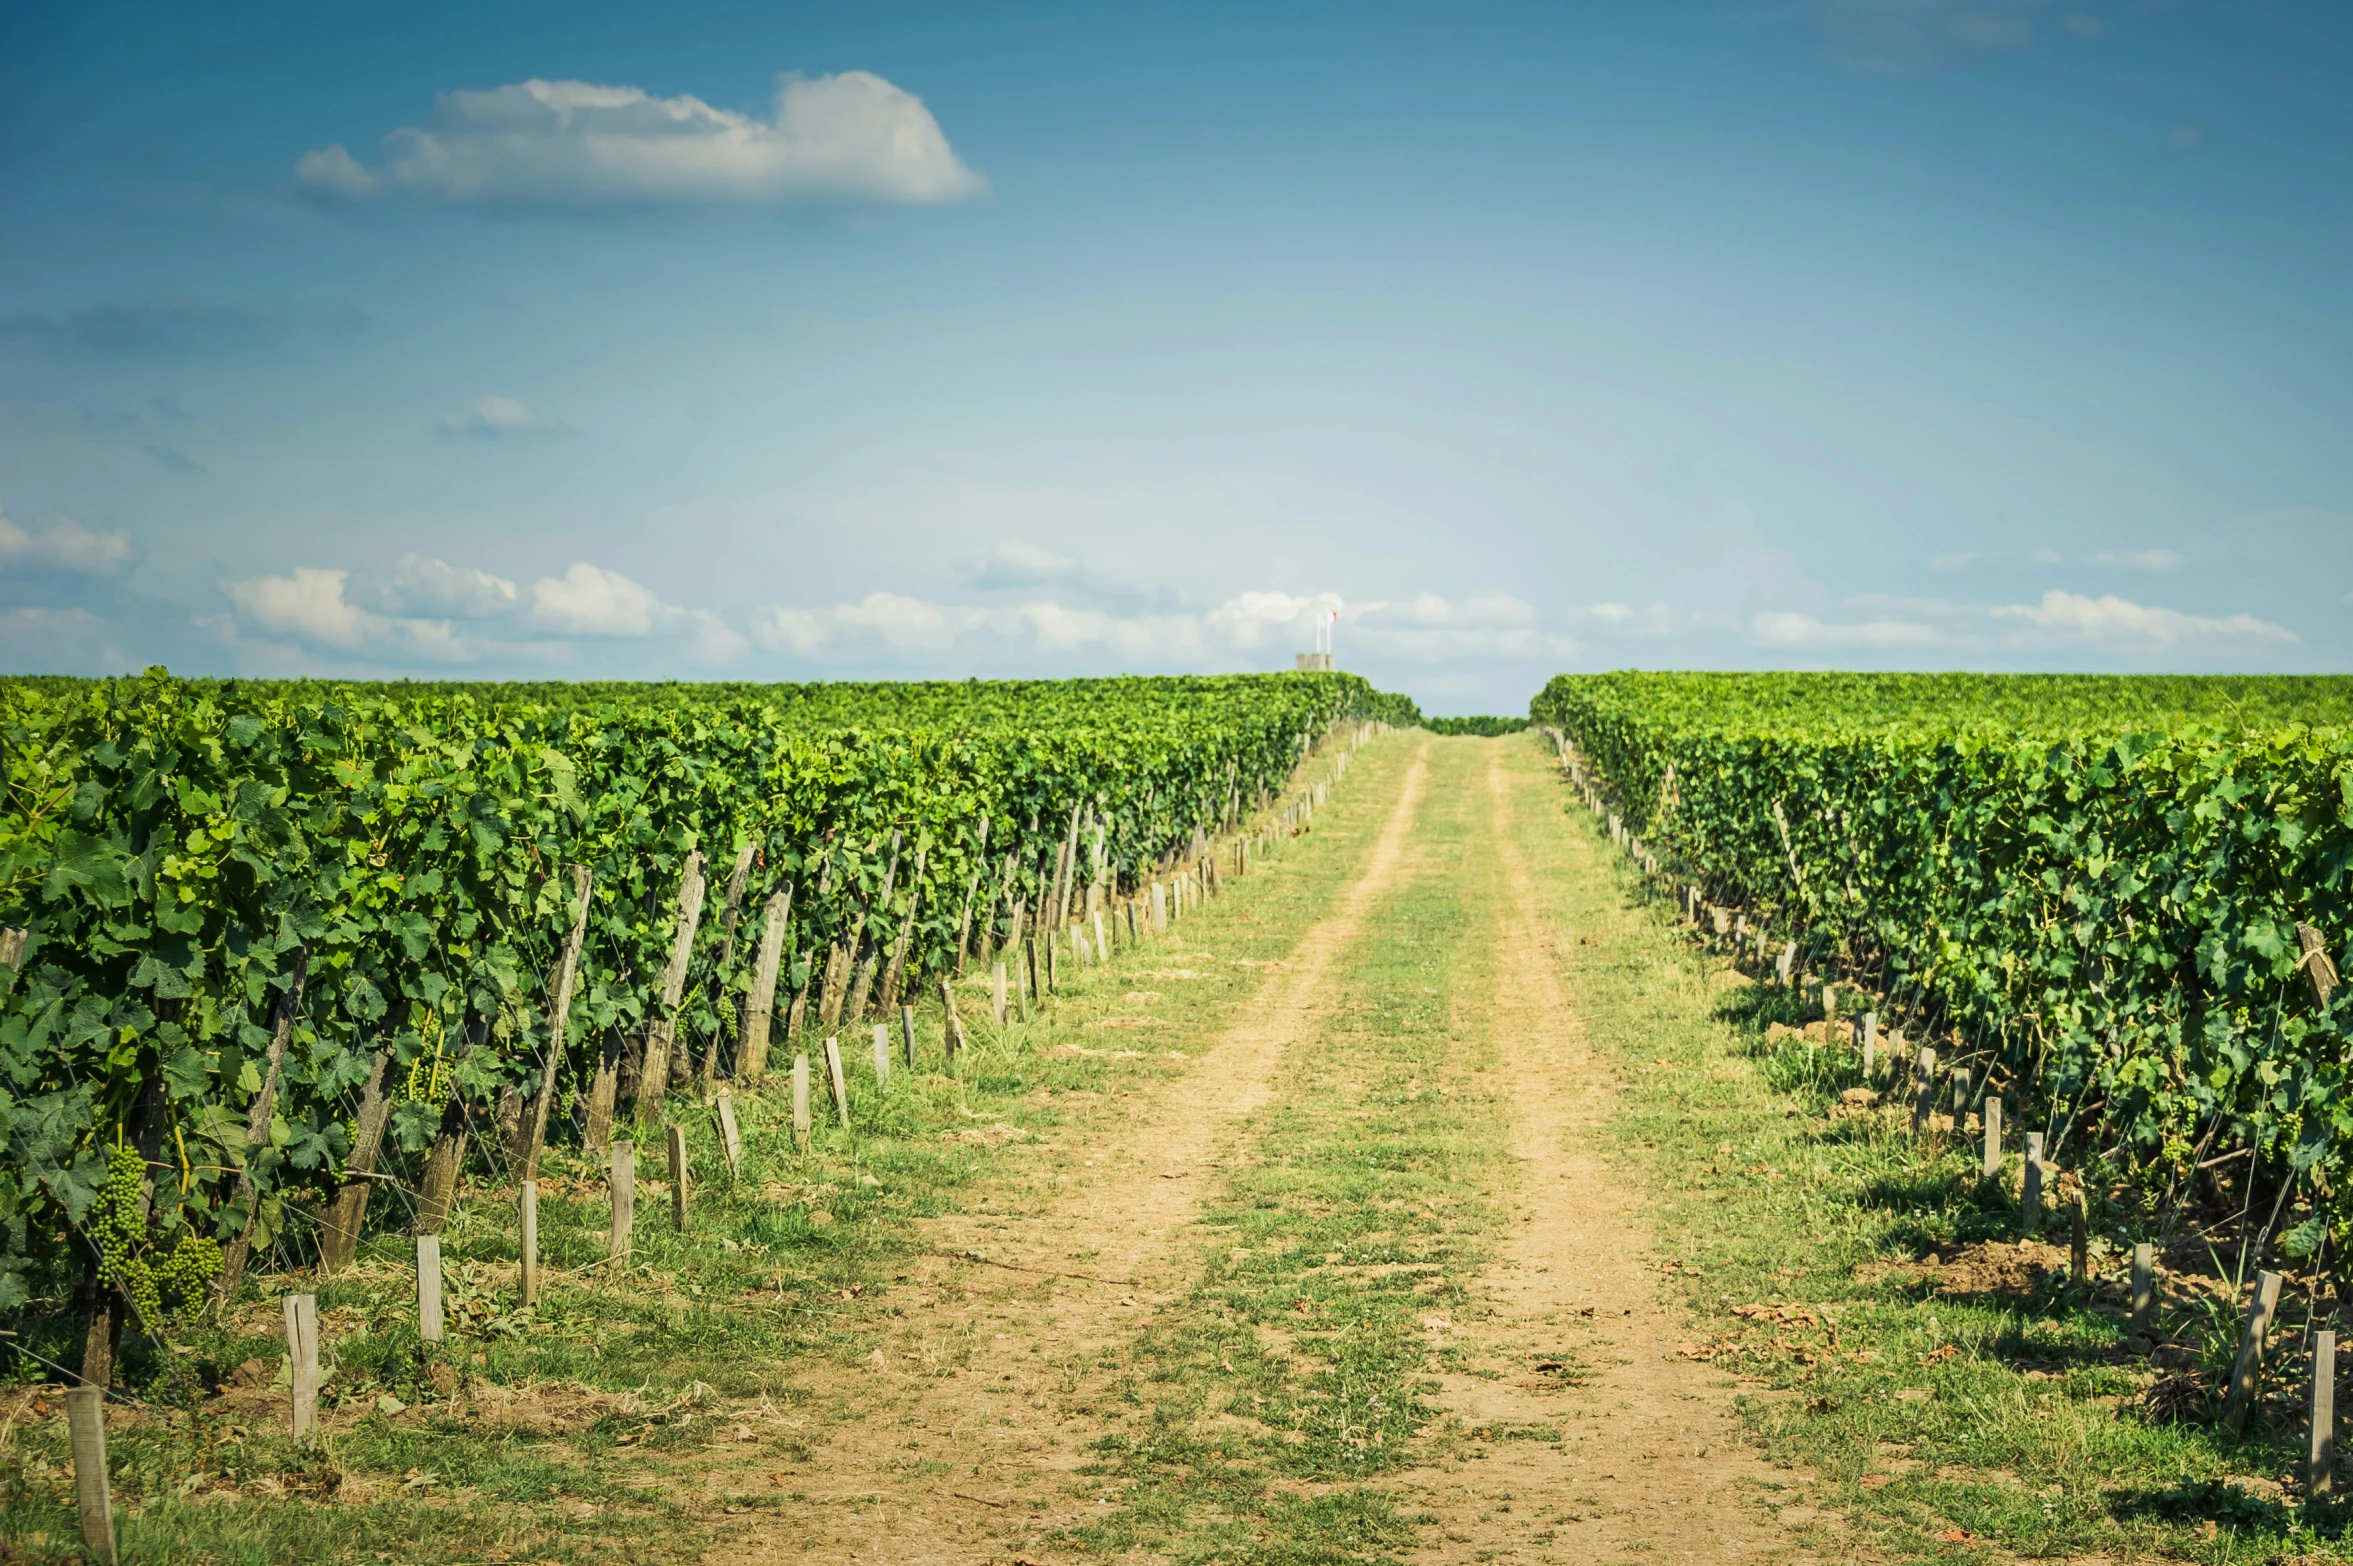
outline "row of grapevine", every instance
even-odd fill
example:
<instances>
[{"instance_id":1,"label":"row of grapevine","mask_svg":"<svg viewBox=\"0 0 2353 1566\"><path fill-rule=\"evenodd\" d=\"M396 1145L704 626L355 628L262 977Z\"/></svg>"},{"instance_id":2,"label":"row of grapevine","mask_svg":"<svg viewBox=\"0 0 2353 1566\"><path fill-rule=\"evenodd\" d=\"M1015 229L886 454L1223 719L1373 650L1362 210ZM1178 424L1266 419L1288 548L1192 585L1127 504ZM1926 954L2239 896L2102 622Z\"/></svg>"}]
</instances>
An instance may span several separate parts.
<instances>
[{"instance_id":1,"label":"row of grapevine","mask_svg":"<svg viewBox=\"0 0 2353 1566\"><path fill-rule=\"evenodd\" d=\"M1574 741L1629 830L1714 903L1746 908L1817 966L1870 978L2010 1090L2052 1139L2154 1190L2180 1190L2196 1165L2249 1148L2275 1211L2291 1192L2316 1210L2294 1236L2304 1255L2353 1219L2353 1091L2343 1054L2353 1003L2333 982L2336 952L2353 933L2353 680L1627 673L1554 679L1531 705L1534 717Z\"/></svg>"},{"instance_id":2,"label":"row of grapevine","mask_svg":"<svg viewBox=\"0 0 2353 1566\"><path fill-rule=\"evenodd\" d=\"M0 1150L0 1310L74 1286L152 1311L194 1301L242 1251L353 1206L374 1156L463 1149L453 1130L512 1118L554 1081L558 1128L583 1119L590 1083L624 1092L642 1066L641 1106L657 1109L664 1083L647 1040L676 1034L673 1073L734 1071L764 907L783 918L778 1020L908 994L1075 882L1127 888L1277 791L1318 737L1345 718L1413 720L1412 706L1342 674L855 687L485 687L181 681L155 671L140 679L0 683ZM579 952L563 1038L550 1036L556 973L570 938ZM682 887L707 875L711 917L680 920Z\"/></svg>"}]
</instances>

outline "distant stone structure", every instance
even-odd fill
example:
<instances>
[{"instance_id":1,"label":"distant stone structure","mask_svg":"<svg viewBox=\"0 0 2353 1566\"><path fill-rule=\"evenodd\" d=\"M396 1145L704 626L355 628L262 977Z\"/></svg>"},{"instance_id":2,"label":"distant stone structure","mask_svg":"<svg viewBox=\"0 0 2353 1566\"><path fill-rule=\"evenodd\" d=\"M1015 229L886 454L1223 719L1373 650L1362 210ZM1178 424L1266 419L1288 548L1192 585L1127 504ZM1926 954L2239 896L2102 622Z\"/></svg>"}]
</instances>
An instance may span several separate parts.
<instances>
[{"instance_id":1,"label":"distant stone structure","mask_svg":"<svg viewBox=\"0 0 2353 1566\"><path fill-rule=\"evenodd\" d=\"M1336 672L1334 654L1327 652L1309 652L1296 654L1295 670L1307 672Z\"/></svg>"}]
</instances>

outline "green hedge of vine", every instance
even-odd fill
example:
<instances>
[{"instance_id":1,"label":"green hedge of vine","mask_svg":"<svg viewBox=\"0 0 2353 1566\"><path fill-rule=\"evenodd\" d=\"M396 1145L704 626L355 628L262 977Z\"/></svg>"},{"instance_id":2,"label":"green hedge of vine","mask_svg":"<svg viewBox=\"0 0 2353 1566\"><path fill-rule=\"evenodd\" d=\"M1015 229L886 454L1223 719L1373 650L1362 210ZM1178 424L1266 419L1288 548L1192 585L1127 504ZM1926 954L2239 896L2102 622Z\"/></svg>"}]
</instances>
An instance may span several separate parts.
<instances>
[{"instance_id":1,"label":"green hedge of vine","mask_svg":"<svg viewBox=\"0 0 2353 1566\"><path fill-rule=\"evenodd\" d=\"M388 1141L413 1155L435 1137L450 1097L483 1111L508 1090L535 1091L548 1031L548 976L572 918L568 865L591 866L595 883L580 989L561 1048L567 1098L610 1036L641 1033L668 948L684 860L698 849L712 862L714 916L700 923L678 1035L715 1037L749 985L752 939L723 967L717 887L744 844L756 851L744 908L793 883L784 992L805 984L828 943L860 923L895 933L913 898L912 976L936 975L952 958L968 886L995 885L1013 851L1011 896L1033 899L1051 874L1080 801L1103 823L1107 874L1129 883L1289 775L1313 737L1347 717L1412 722L1413 705L1344 675L774 687L357 685L177 680L155 671L123 681L0 681L0 923L26 931L20 965L0 977L0 1309L84 1275L103 1245L126 1286L247 1223L264 1246L290 1217L290 1199L332 1191L352 1144L352 1101L385 1045L403 1089ZM297 950L309 963L273 1113L260 1145L248 1145L247 1115ZM122 1148L138 1147L154 1194L143 1232L126 1239L121 1199ZM903 847L890 901L882 897L894 833Z\"/></svg>"},{"instance_id":2,"label":"green hedge of vine","mask_svg":"<svg viewBox=\"0 0 2353 1566\"><path fill-rule=\"evenodd\" d=\"M1815 959L1881 978L1895 995L2011 1081L2044 1126L2152 1184L2177 1180L2200 1158L2251 1145L2272 1181L2298 1184L2323 1212L2297 1236L2308 1247L2353 1215L2353 1090L2344 1060L2349 990L2319 1005L2295 926L2315 926L2338 963L2353 928L2353 679L1622 673L1553 679L1531 708L1577 742L1632 831L1716 902L1755 908Z\"/></svg>"}]
</instances>

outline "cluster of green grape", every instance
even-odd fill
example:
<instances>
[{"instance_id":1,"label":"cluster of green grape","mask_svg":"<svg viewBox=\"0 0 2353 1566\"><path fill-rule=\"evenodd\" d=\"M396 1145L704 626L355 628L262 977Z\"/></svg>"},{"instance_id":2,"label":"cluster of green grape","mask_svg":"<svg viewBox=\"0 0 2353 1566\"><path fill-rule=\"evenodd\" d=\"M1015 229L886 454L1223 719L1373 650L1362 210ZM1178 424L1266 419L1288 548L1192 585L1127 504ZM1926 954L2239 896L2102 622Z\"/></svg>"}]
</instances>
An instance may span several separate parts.
<instances>
[{"instance_id":1,"label":"cluster of green grape","mask_svg":"<svg viewBox=\"0 0 2353 1566\"><path fill-rule=\"evenodd\" d=\"M91 1209L89 1231L101 1254L101 1275L124 1293L140 1320L152 1328L162 1323L166 1295L182 1306L200 1298L222 1271L223 1259L218 1241L184 1232L167 1255L150 1262L147 1226L141 1211L144 1163L133 1149L117 1145L110 1160L109 1175Z\"/></svg>"}]
</instances>

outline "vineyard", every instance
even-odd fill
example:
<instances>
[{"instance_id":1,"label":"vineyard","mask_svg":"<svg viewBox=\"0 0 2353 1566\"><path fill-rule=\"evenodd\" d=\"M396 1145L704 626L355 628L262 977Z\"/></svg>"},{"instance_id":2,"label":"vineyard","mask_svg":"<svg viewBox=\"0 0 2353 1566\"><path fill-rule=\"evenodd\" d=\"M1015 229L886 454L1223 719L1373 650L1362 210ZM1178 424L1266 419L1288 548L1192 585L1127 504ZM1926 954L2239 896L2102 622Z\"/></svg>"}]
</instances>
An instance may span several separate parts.
<instances>
[{"instance_id":1,"label":"vineyard","mask_svg":"<svg viewBox=\"0 0 2353 1566\"><path fill-rule=\"evenodd\" d=\"M527 1173L551 1141L600 1149L623 1127L660 1128L671 1093L763 1078L772 1032L785 1053L900 1009L983 956L1012 963L1020 996L1051 987L1055 963L1101 957L1146 884L1179 868L1213 879L1212 840L1259 816L1322 737L1339 724L1416 716L1352 676L1299 675L988 684L768 686L372 686L175 680L160 673L117 681L24 680L0 686L7 803L0 817L0 957L8 977L0 1051L0 1310L75 1322L83 1378L105 1386L123 1332L159 1338L171 1320L235 1295L248 1265L342 1267L376 1228L436 1230L470 1167Z\"/></svg>"},{"instance_id":2,"label":"vineyard","mask_svg":"<svg viewBox=\"0 0 2353 1566\"><path fill-rule=\"evenodd\" d=\"M2003 1094L2055 1164L2095 1164L2165 1211L2194 1196L2240 1214L2242 1254L2279 1250L2317 1268L2342 1255L2353 1224L2353 1090L2342 1056L2353 1004L2336 984L2336 962L2353 930L2347 900L2353 857L2353 679L1631 674L1556 678L1533 704L1537 719L1565 734L1615 824L1693 915L1781 957L1781 974L1860 982L1983 1097Z\"/></svg>"}]
</instances>

